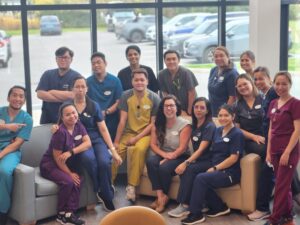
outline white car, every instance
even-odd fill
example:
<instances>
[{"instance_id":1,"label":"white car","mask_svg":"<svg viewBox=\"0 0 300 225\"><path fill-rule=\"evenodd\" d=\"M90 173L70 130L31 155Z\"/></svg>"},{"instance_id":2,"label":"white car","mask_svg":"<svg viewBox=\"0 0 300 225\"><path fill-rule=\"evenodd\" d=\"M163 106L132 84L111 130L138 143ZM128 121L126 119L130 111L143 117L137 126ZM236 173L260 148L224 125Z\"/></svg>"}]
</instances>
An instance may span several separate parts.
<instances>
[{"instance_id":1,"label":"white car","mask_svg":"<svg viewBox=\"0 0 300 225\"><path fill-rule=\"evenodd\" d=\"M0 65L5 68L8 66L8 62L11 56L12 55L11 50L10 36L6 34L7 33L3 30L0 30Z\"/></svg>"}]
</instances>

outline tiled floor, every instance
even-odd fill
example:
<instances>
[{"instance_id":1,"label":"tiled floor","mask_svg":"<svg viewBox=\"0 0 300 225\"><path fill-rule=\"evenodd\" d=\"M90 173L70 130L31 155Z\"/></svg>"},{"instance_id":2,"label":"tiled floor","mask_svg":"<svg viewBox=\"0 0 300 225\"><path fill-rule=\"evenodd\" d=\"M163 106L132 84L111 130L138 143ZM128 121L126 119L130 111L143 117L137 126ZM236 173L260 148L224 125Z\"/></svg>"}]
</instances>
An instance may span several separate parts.
<instances>
[{"instance_id":1,"label":"tiled floor","mask_svg":"<svg viewBox=\"0 0 300 225\"><path fill-rule=\"evenodd\" d=\"M205 225L262 225L266 221L255 222L251 222L247 220L245 216L239 212L235 211L228 216L224 216L216 218L209 218L202 224ZM89 211L82 209L78 212L82 219L86 220L86 225L98 225L101 220L107 213L103 209L101 204L96 206L95 210ZM119 179L116 185L115 201L115 206L118 208L131 205L125 198L125 185L124 179ZM167 212L171 209L176 207L176 203L177 202L173 201L169 203L167 210L162 214L167 221L167 225L181 225L180 219L168 217ZM138 205L147 206L153 201L153 198L144 196L140 196L136 204ZM44 220L38 221L37 225L38 224L42 225L56 225L60 224L55 221L55 217L49 218ZM295 206L296 217L294 223L296 225L300 225L300 207ZM8 225L16 225L17 223L13 221L9 221Z\"/></svg>"}]
</instances>

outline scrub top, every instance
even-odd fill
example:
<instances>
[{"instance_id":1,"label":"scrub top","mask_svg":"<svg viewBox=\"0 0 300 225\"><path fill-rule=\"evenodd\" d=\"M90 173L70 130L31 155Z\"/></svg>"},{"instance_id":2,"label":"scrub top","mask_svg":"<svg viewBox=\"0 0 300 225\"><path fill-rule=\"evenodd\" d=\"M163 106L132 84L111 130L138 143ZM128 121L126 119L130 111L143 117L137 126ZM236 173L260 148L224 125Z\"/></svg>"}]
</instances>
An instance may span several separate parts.
<instances>
[{"instance_id":1,"label":"scrub top","mask_svg":"<svg viewBox=\"0 0 300 225\"><path fill-rule=\"evenodd\" d=\"M214 123L210 121L209 121L207 122L206 122L199 127L196 128L192 130L191 139L193 147L193 150L196 151L199 147L201 142L204 141L208 141L212 143L216 127ZM198 157L197 161L204 160L206 160L210 158L211 156L209 149L210 149L211 143L203 152L199 158Z\"/></svg>"},{"instance_id":2,"label":"scrub top","mask_svg":"<svg viewBox=\"0 0 300 225\"><path fill-rule=\"evenodd\" d=\"M22 110L19 111L19 112L11 122L9 115L8 114L8 107L0 107L0 123L5 124L16 123L20 123L25 124L27 125L19 129L15 132L9 130L3 129L5 130L0 130L0 151L10 144L11 144L14 139L18 137L26 141L28 141L30 137L33 124L32 117L26 112Z\"/></svg>"},{"instance_id":3,"label":"scrub top","mask_svg":"<svg viewBox=\"0 0 300 225\"><path fill-rule=\"evenodd\" d=\"M291 136L294 131L294 120L300 120L300 101L292 96L282 107L278 108L278 99L273 100L270 104L268 115L272 123L271 136L271 153L277 154L279 153L283 153L290 140ZM298 141L294 149L298 149L299 144Z\"/></svg>"},{"instance_id":4,"label":"scrub top","mask_svg":"<svg viewBox=\"0 0 300 225\"><path fill-rule=\"evenodd\" d=\"M263 95L263 97L262 106L264 111L263 124L263 132L264 136L266 139L266 144L267 142L268 133L269 127L269 123L270 121L267 115L268 113L269 106L272 100L277 99L279 97L275 91L273 87L271 87L267 92L267 93Z\"/></svg>"},{"instance_id":5,"label":"scrub top","mask_svg":"<svg viewBox=\"0 0 300 225\"><path fill-rule=\"evenodd\" d=\"M212 157L212 163L213 165L217 165L222 162L231 155L234 154L238 154L239 156L239 160L230 167L223 170L225 172L236 178L239 178L241 174L240 163L240 159L242 156L243 151L244 153L244 137L242 132L239 128L235 127L234 127L224 136L222 136L223 127L218 127L215 133L211 151Z\"/></svg>"},{"instance_id":6,"label":"scrub top","mask_svg":"<svg viewBox=\"0 0 300 225\"><path fill-rule=\"evenodd\" d=\"M261 95L257 95L253 105L251 109L249 106L243 98L236 103L236 107L235 109L236 111L235 122L240 124L240 128L254 134L263 136L263 129L262 124L264 116L264 112L262 104L263 99Z\"/></svg>"},{"instance_id":7,"label":"scrub top","mask_svg":"<svg viewBox=\"0 0 300 225\"><path fill-rule=\"evenodd\" d=\"M134 93L134 89L131 89L124 92L121 98L120 103L118 106L119 109L128 113L125 133L129 133L136 134L142 131L145 127L149 125L151 121L151 117L156 115L157 110L160 102L159 96L155 93L149 90L145 91L143 98L139 101L137 97Z\"/></svg>"},{"instance_id":8,"label":"scrub top","mask_svg":"<svg viewBox=\"0 0 300 225\"><path fill-rule=\"evenodd\" d=\"M221 105L222 105L227 102L230 96L236 96L235 89L235 81L238 76L238 72L234 68L225 70L220 74L218 76L218 68L217 66L213 68L212 68L210 72L208 83L209 101L210 99L211 104L213 117L217 117L218 111Z\"/></svg>"},{"instance_id":9,"label":"scrub top","mask_svg":"<svg viewBox=\"0 0 300 225\"><path fill-rule=\"evenodd\" d=\"M59 71L58 69L54 69L52 70L48 70L43 74L37 87L36 90L37 91L41 90L46 91L55 90L66 91L70 91L73 83L74 79L80 75L78 72L71 69L65 74L62 76L59 75ZM58 121L58 114L59 108L62 103L63 102L51 102L43 101L42 108L42 113L40 121L41 124L53 123L57 123Z\"/></svg>"}]
</instances>

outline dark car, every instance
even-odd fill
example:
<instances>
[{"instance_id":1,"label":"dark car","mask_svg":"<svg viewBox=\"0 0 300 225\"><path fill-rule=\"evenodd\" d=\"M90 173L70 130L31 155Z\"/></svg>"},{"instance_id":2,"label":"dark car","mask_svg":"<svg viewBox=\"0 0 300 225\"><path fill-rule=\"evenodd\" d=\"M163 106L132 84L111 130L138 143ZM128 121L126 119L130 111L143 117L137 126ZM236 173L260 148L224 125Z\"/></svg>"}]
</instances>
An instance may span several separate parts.
<instances>
[{"instance_id":1,"label":"dark car","mask_svg":"<svg viewBox=\"0 0 300 225\"><path fill-rule=\"evenodd\" d=\"M58 17L54 15L45 15L41 17L40 22L40 35L60 35L62 34L62 30L61 23Z\"/></svg>"},{"instance_id":2,"label":"dark car","mask_svg":"<svg viewBox=\"0 0 300 225\"><path fill-rule=\"evenodd\" d=\"M136 17L135 13L132 9L126 10L125 9L121 11L114 11L112 12L106 16L105 21L107 25L107 31L110 32L114 32L115 30L116 25L119 23L121 23L129 19L132 19Z\"/></svg>"}]
</instances>

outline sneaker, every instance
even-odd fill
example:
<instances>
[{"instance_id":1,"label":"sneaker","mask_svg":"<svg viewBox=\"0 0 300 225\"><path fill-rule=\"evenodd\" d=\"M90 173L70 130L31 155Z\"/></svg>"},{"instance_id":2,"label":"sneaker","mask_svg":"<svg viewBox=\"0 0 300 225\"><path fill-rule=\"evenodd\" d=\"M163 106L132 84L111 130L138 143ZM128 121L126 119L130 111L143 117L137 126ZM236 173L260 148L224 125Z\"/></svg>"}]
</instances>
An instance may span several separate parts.
<instances>
[{"instance_id":1,"label":"sneaker","mask_svg":"<svg viewBox=\"0 0 300 225\"><path fill-rule=\"evenodd\" d=\"M97 196L99 202L103 204L103 209L104 207L105 211L109 212L115 210L115 207L112 201L113 200L107 200L102 196L101 192L97 192L96 196Z\"/></svg>"},{"instance_id":2,"label":"sneaker","mask_svg":"<svg viewBox=\"0 0 300 225\"><path fill-rule=\"evenodd\" d=\"M205 214L209 217L216 217L228 214L230 213L230 208L226 207L228 206L223 206L225 207L221 210L219 211L211 210L211 209Z\"/></svg>"},{"instance_id":3,"label":"sneaker","mask_svg":"<svg viewBox=\"0 0 300 225\"><path fill-rule=\"evenodd\" d=\"M247 215L248 220L253 221L258 221L268 218L270 216L270 212L268 211L262 211L256 210L250 214Z\"/></svg>"},{"instance_id":4,"label":"sneaker","mask_svg":"<svg viewBox=\"0 0 300 225\"><path fill-rule=\"evenodd\" d=\"M178 218L184 216L188 215L190 212L189 213L188 208L185 207L181 204L180 203L177 207L170 211L168 213L169 216Z\"/></svg>"},{"instance_id":5,"label":"sneaker","mask_svg":"<svg viewBox=\"0 0 300 225\"><path fill-rule=\"evenodd\" d=\"M189 225L191 225L204 222L205 221L205 217L202 215L189 214L188 217L182 220L181 219L182 224Z\"/></svg>"},{"instance_id":6,"label":"sneaker","mask_svg":"<svg viewBox=\"0 0 300 225\"><path fill-rule=\"evenodd\" d=\"M60 212L57 214L56 221L58 222L62 224L63 224L63 218L65 215L65 213L64 212Z\"/></svg>"},{"instance_id":7,"label":"sneaker","mask_svg":"<svg viewBox=\"0 0 300 225\"><path fill-rule=\"evenodd\" d=\"M126 188L126 199L134 203L136 200L135 187L131 185L128 185Z\"/></svg>"},{"instance_id":8,"label":"sneaker","mask_svg":"<svg viewBox=\"0 0 300 225\"><path fill-rule=\"evenodd\" d=\"M81 225L85 224L85 221L84 221L79 218L73 213L67 213L62 217L61 218L59 214L58 213L57 220L57 221L64 225L68 224Z\"/></svg>"}]
</instances>

